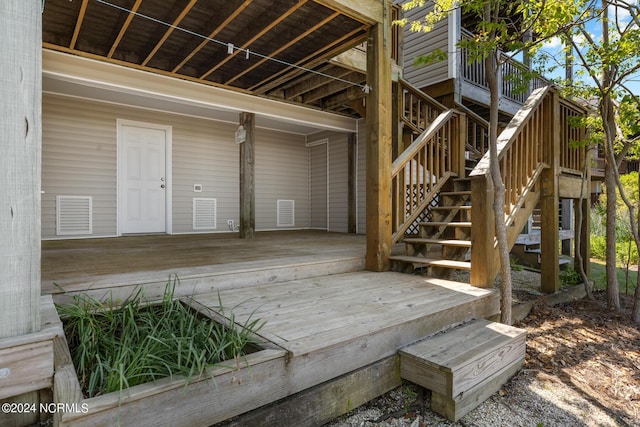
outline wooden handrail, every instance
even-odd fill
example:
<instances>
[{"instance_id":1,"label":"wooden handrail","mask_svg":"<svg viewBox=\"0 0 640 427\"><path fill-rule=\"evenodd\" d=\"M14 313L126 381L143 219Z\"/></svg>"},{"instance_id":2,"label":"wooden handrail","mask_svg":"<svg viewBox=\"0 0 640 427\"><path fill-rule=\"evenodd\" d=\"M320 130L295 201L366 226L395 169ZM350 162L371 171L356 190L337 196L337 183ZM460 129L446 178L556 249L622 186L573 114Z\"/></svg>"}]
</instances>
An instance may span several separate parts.
<instances>
[{"instance_id":1,"label":"wooden handrail","mask_svg":"<svg viewBox=\"0 0 640 427\"><path fill-rule=\"evenodd\" d=\"M548 86L534 91L497 139L499 166L505 189L505 219L508 244L511 248L533 208L539 200L545 200L548 209L557 209L558 176L565 171L581 171L586 161L586 150L571 144L584 136L584 128L570 126L570 117L587 113L579 105L567 100L560 100L557 90ZM470 174L472 181L472 256L471 283L478 286L491 286L498 271L494 226L493 193L489 168L490 156L487 152ZM546 197L541 199L543 191Z\"/></svg>"},{"instance_id":2,"label":"wooden handrail","mask_svg":"<svg viewBox=\"0 0 640 427\"><path fill-rule=\"evenodd\" d=\"M405 232L427 207L449 178L458 174L461 166L462 152L460 148L462 144L459 130L463 124L462 115L453 110L447 110L436 117L427 128L392 164L392 182L393 216L392 229L394 243L401 239Z\"/></svg>"}]
</instances>

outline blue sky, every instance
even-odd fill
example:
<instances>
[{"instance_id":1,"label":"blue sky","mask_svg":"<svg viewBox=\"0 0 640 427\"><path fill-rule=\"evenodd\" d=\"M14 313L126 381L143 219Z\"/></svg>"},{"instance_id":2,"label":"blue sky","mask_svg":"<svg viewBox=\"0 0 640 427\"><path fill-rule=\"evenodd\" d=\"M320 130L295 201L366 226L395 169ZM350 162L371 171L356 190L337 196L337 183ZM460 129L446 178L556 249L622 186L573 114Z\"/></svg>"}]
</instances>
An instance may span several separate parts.
<instances>
[{"instance_id":1,"label":"blue sky","mask_svg":"<svg viewBox=\"0 0 640 427\"><path fill-rule=\"evenodd\" d=\"M546 53L562 63L564 63L564 53L562 50L561 42L559 38L554 38L545 43L542 50ZM617 12L617 20L622 24L628 24L631 22L631 18L627 10L620 8L616 10L613 6L609 11L609 15L610 21L615 21ZM587 24L587 30L595 40L599 40L601 37L601 23L595 20ZM629 88L636 94L640 94L640 74L637 74L627 81ZM564 68L561 67L549 76L551 77L564 77Z\"/></svg>"}]
</instances>

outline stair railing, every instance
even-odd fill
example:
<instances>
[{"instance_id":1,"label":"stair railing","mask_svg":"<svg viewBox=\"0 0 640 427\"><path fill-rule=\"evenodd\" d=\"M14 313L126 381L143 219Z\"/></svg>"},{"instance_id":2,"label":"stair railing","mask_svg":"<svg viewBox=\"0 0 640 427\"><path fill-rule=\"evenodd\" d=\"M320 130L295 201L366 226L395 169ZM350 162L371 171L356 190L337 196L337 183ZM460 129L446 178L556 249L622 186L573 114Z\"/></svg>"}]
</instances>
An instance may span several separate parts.
<instances>
[{"instance_id":1,"label":"stair railing","mask_svg":"<svg viewBox=\"0 0 640 427\"><path fill-rule=\"evenodd\" d=\"M404 80L400 80L400 87L402 92L400 112L400 118L403 125L407 127L417 136L424 132L435 119L442 113L448 110L448 108L412 85L408 82Z\"/></svg>"},{"instance_id":2,"label":"stair railing","mask_svg":"<svg viewBox=\"0 0 640 427\"><path fill-rule=\"evenodd\" d=\"M456 102L456 109L466 114L468 127L467 132L466 151L468 151L473 158L478 159L484 156L489 148L488 132L489 124L485 119L464 105Z\"/></svg>"},{"instance_id":3,"label":"stair railing","mask_svg":"<svg viewBox=\"0 0 640 427\"><path fill-rule=\"evenodd\" d=\"M570 125L570 117L584 114L584 110L568 100L561 100L557 91L549 86L535 90L497 139L500 170L505 188L505 219L509 249L513 246L533 209L541 197L557 199L559 191L558 178L563 170L575 173L581 170L587 158L585 149L573 146L572 141L582 139L585 130ZM494 192L489 169L490 156L487 152L470 174L472 193L472 217L471 284L483 287L491 287L499 270L493 206ZM547 205L557 209L557 202L552 202Z\"/></svg>"},{"instance_id":4,"label":"stair railing","mask_svg":"<svg viewBox=\"0 0 640 427\"><path fill-rule=\"evenodd\" d=\"M465 115L454 110L447 110L437 116L420 136L413 141L398 157L392 164L393 236L394 243L401 239L406 231L428 206L449 178L456 176L464 170L464 145L466 129Z\"/></svg>"},{"instance_id":5,"label":"stair railing","mask_svg":"<svg viewBox=\"0 0 640 427\"><path fill-rule=\"evenodd\" d=\"M533 208L539 197L539 192L535 185L544 168L550 167L545 162L544 152L551 141L551 135L549 127L551 110L548 94L551 89L547 87L534 91L497 140L500 171L505 187L505 220L507 225L509 246L513 245L529 214L524 211L522 207ZM472 194L472 222L471 239L472 243L471 258L471 284L483 287L491 287L499 269L496 240L495 236L494 191L489 169L490 157L488 151L470 174Z\"/></svg>"}]
</instances>

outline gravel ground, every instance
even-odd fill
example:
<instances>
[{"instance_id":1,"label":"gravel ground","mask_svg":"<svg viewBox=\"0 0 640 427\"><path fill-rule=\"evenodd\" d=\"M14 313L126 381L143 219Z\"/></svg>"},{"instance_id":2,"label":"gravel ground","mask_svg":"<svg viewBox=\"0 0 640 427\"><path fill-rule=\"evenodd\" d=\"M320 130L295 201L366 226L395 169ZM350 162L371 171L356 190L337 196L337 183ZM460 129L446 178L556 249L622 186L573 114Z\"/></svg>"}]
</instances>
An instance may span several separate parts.
<instances>
[{"instance_id":1,"label":"gravel ground","mask_svg":"<svg viewBox=\"0 0 640 427\"><path fill-rule=\"evenodd\" d=\"M452 423L430 411L430 392L408 383L361 407L355 411L328 424L327 427L366 427L379 426L408 427L437 426L495 427L568 426L616 426L623 425L595 404L584 398L581 394L554 377L542 373L523 370L513 378L499 391L456 423Z\"/></svg>"}]
</instances>

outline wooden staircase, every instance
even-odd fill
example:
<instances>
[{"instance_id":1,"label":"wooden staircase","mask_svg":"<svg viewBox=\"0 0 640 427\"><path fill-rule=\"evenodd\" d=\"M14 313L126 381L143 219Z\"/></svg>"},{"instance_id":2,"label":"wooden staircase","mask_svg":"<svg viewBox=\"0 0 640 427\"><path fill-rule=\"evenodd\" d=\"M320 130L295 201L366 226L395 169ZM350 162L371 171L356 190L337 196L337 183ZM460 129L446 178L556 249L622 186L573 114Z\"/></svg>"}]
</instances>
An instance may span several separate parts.
<instances>
[{"instance_id":1,"label":"wooden staircase","mask_svg":"<svg viewBox=\"0 0 640 427\"><path fill-rule=\"evenodd\" d=\"M398 111L401 112L397 152L392 168L393 210L393 242L405 243L405 254L390 257L392 270L407 272L423 269L431 277L448 278L454 270L471 270L471 282L474 286L491 287L499 270L494 228L493 190L489 174L488 123L471 111L461 106L449 110L406 82L401 82ZM512 248L538 201L548 208L545 212L547 231L554 227L554 211L560 190L558 182L562 175L581 176L580 168L586 160L586 148L571 146L571 140L579 140L585 130L572 127L569 117L584 114L584 109L569 101L561 99L555 89L547 87L535 90L498 138L499 163L505 186L505 216L508 244Z\"/></svg>"},{"instance_id":2,"label":"wooden staircase","mask_svg":"<svg viewBox=\"0 0 640 427\"><path fill-rule=\"evenodd\" d=\"M427 274L432 277L448 278L454 270L470 270L471 228L471 201L470 180L466 178L455 178L449 182L447 186L452 191L442 191L438 196L439 204L431 208L431 220L417 222L418 236L414 237L406 237L402 240L405 245L405 255L391 256L392 267L398 271L411 272L421 268L427 269Z\"/></svg>"},{"instance_id":3,"label":"wooden staircase","mask_svg":"<svg viewBox=\"0 0 640 427\"><path fill-rule=\"evenodd\" d=\"M492 181L489 176L488 123L471 111L464 108L448 109L402 80L399 85L397 111L401 114L395 152L399 154L392 164L393 243L404 243L405 254L390 257L392 270L412 273L418 269L434 278L449 278L456 269L470 271L470 284L480 287L491 287L498 272ZM568 117L586 113L570 101L561 100L557 90L547 87L535 91L498 138L499 163L505 186L505 219L508 245L512 247L538 202L542 207L542 228L547 234L557 232L557 211L561 174L576 175L587 160L585 148L571 147L570 140L580 140L585 130L572 131ZM455 422L500 388L524 364L526 332L516 328L479 319L426 338L401 350L401 377L432 390L432 410ZM558 248L555 234L545 240L547 254ZM558 275L552 270L547 270L549 276Z\"/></svg>"}]
</instances>

